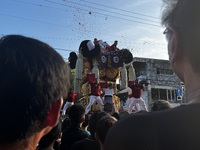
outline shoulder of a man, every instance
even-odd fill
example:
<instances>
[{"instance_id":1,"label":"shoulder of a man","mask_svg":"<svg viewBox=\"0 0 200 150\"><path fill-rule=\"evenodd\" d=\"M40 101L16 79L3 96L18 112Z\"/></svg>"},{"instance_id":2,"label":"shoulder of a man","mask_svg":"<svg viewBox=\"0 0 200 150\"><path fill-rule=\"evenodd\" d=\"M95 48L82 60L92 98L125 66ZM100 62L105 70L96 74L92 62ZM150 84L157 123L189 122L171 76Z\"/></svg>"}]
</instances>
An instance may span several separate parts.
<instances>
[{"instance_id":1,"label":"shoulder of a man","mask_svg":"<svg viewBox=\"0 0 200 150\"><path fill-rule=\"evenodd\" d=\"M85 139L78 141L73 144L71 150L84 150L85 140Z\"/></svg>"},{"instance_id":2,"label":"shoulder of a man","mask_svg":"<svg viewBox=\"0 0 200 150\"><path fill-rule=\"evenodd\" d=\"M200 103L198 107L194 105L192 106L181 106L173 109L157 112L144 112L136 114L132 114L117 122L110 130L107 135L104 146L104 150L111 150L109 149L122 150L120 149L127 150L131 148L129 147L133 147L138 150L152 150L152 149L156 150L163 149L163 147L171 149L174 141L176 141L177 146L180 148L183 143L182 140L189 139L193 138L193 140L190 140L191 144L194 139L191 135L196 135L198 140L200 137L197 133L200 133L200 130L198 126L200 126L200 120L198 120L195 114L200 114ZM194 124L190 125L192 121Z\"/></svg>"}]
</instances>

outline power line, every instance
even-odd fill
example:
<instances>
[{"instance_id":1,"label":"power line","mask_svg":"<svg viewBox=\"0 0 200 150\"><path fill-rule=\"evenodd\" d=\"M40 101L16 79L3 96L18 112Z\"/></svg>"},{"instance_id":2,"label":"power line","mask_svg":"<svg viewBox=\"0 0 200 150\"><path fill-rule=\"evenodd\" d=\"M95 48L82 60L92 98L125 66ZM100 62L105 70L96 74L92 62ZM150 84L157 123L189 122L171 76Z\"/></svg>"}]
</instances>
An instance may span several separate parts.
<instances>
[{"instance_id":1,"label":"power line","mask_svg":"<svg viewBox=\"0 0 200 150\"><path fill-rule=\"evenodd\" d=\"M50 23L42 21L35 20L21 17L11 15L3 14L1 15L5 15L8 16L22 19L27 20L36 21L37 22L49 24L51 24L53 23ZM45 5L37 4L30 3L18 0L17 1L29 4L41 7L41 6L44 7L45 7ZM152 43L152 45L161 45L163 44L158 44ZM59 11L59 8L51 7L48 8L58 9ZM68 26L60 25L59 26L67 27ZM53 38L51 37L42 37L45 38ZM141 43L134 43L137 44L143 44ZM58 25L59 24L52 24L54 25ZM149 44L151 43L147 43L145 44ZM104 13L103 15L105 15Z\"/></svg>"},{"instance_id":2,"label":"power line","mask_svg":"<svg viewBox=\"0 0 200 150\"><path fill-rule=\"evenodd\" d=\"M74 50L69 49L61 48L54 47L55 50L60 51L70 52L74 52L78 53L80 51ZM137 51L141 49L137 47L133 47L131 48L127 48L131 53L136 54L139 52L140 51ZM7 35L5 34L0 34L1 37ZM137 44L143 44L141 43L134 43ZM154 43L157 44L159 43ZM67 59L69 58L64 58ZM33 36L32 35L32 37L33 37ZM149 42L149 44L150 44L150 43ZM143 53L143 52L142 51L142 53Z\"/></svg>"},{"instance_id":3,"label":"power line","mask_svg":"<svg viewBox=\"0 0 200 150\"><path fill-rule=\"evenodd\" d=\"M156 21L155 21L143 18L132 16L120 13L107 10L99 8L86 5L75 2L70 1L69 3L70 3L82 6L86 7L91 8L105 12L117 14L123 16L129 17L141 20L146 21L157 23L161 23ZM45 0L48 1L50 0Z\"/></svg>"},{"instance_id":4,"label":"power line","mask_svg":"<svg viewBox=\"0 0 200 150\"><path fill-rule=\"evenodd\" d=\"M77 52L78 52L78 51L66 49L60 48L54 48L54 49L62 51Z\"/></svg>"},{"instance_id":5,"label":"power line","mask_svg":"<svg viewBox=\"0 0 200 150\"><path fill-rule=\"evenodd\" d=\"M81 41L84 39L76 38L78 39L72 38L74 39L70 38L65 38L55 37L51 37L37 36L31 36L36 38L51 39L61 40L72 41ZM159 45L164 46L167 44L161 43L157 43L149 41L142 41L140 42L122 42L125 43L133 44L146 45ZM108 41L106 40L107 43L111 43L114 41Z\"/></svg>"},{"instance_id":6,"label":"power line","mask_svg":"<svg viewBox=\"0 0 200 150\"><path fill-rule=\"evenodd\" d=\"M78 39L72 38L66 38L56 37L42 36L32 36L30 37L41 39L49 39L58 40L73 41L81 41L84 39L76 38ZM162 46L166 46L166 44L162 43L157 43L149 41L134 42L130 42L126 41L128 42L121 42L124 43L128 43L130 45L134 44L145 45L153 45L157 46L155 45ZM106 40L107 43L111 43L114 41L108 41ZM7 35L5 34L0 34L2 36ZM71 51L73 50L69 50L67 51ZM60 49L61 51L61 48Z\"/></svg>"},{"instance_id":7,"label":"power line","mask_svg":"<svg viewBox=\"0 0 200 150\"><path fill-rule=\"evenodd\" d=\"M11 0L11 1L23 3L30 5L32 5L42 7L54 9L61 10L60 8L52 7L40 4L38 4L34 3L21 0Z\"/></svg>"},{"instance_id":8,"label":"power line","mask_svg":"<svg viewBox=\"0 0 200 150\"><path fill-rule=\"evenodd\" d=\"M44 5L38 4L27 2L25 2L21 0L17 0L17 2L19 2L27 4L36 6L41 7L45 7L47 8L49 7ZM110 33L105 34L108 36L111 35L113 38L113 36L120 37L122 36L113 35L109 34ZM49 8L54 9L61 10L60 8L50 7ZM81 9L83 10L88 12L88 10ZM107 14L100 14L104 16ZM41 21L34 20L34 21L41 22ZM117 17L114 16L110 16L115 18ZM24 18L22 18L28 20L30 19ZM67 27L63 25L62 25L60 26ZM58 3L60 5L64 5L59 3ZM47 24L50 24L46 22L44 22ZM72 6L67 6L70 7L72 8ZM148 23L143 23L143 22L141 23L146 24ZM123 19L125 18L121 18L119 19ZM129 20L127 21L131 21L133 20ZM63 10L65 10L65 9L61 9ZM89 31L92 32L94 31ZM55 1L54 3L56 3ZM138 23L140 23L139 21ZM148 25L150 25L149 23ZM159 25L158 27L160 27ZM125 36L124 38L126 38Z\"/></svg>"},{"instance_id":9,"label":"power line","mask_svg":"<svg viewBox=\"0 0 200 150\"><path fill-rule=\"evenodd\" d=\"M70 2L70 3L78 5L80 5L91 8L99 10L106 12L113 13L124 16L130 17L141 20L146 21L157 23L161 23L159 22L143 18L136 17L128 15L115 12L110 11L103 9L93 7L89 6L74 2ZM40 4L33 3L20 0L15 0L16 1L14 2L19 2L31 5L35 5L36 6L50 8L60 10L66 10L64 9L53 7L48 6ZM73 8L72 7L72 6L67 5L54 2L55 1L51 1L45 0L45 1L58 4L63 5L69 7ZM81 9L88 12L90 10ZM98 13L105 16L106 15L108 14L104 14ZM119 18L117 19L123 19L121 18L117 17ZM128 20L126 21L132 21L130 20L126 19ZM113 17L115 16L111 16L109 17ZM15 1L13 0L11 0L13 1ZM109 7L108 5L107 7ZM144 14L143 16L145 16ZM138 23L140 23L139 21Z\"/></svg>"},{"instance_id":10,"label":"power line","mask_svg":"<svg viewBox=\"0 0 200 150\"><path fill-rule=\"evenodd\" d=\"M3 13L0 12L0 15L3 15L9 17L20 19L32 21L42 23L53 25L54 25L62 27L68 27L73 25L68 25L68 26L57 24L43 21L35 20L27 18L16 16ZM107 33L106 35L108 36L112 36L113 38L113 36L118 37L122 37L120 36L114 35ZM95 31L91 31L89 32L93 32ZM124 38L126 38L125 36Z\"/></svg>"},{"instance_id":11,"label":"power line","mask_svg":"<svg viewBox=\"0 0 200 150\"><path fill-rule=\"evenodd\" d=\"M5 16L19 19L32 21L46 24L59 26L61 27L65 27L65 28L70 26L72 25L67 25L67 26L53 23L42 21L32 19L28 18L21 17L13 15L11 15L0 12L0 16L1 15Z\"/></svg>"},{"instance_id":12,"label":"power line","mask_svg":"<svg viewBox=\"0 0 200 150\"><path fill-rule=\"evenodd\" d=\"M21 1L23 0L18 0L15 2L19 2L27 4L32 5L39 7L43 7L48 8L59 10L66 10L64 9L52 7L49 7L45 5L39 4L29 2ZM98 13L103 16L107 15L108 14L104 14ZM120 37L122 36L112 35L111 34L112 37L114 36L118 37ZM152 25L150 24L141 22L143 24ZM66 5L65 6L73 8L71 7L73 6ZM62 5L63 7L63 4L57 3L58 5ZM87 10L81 9L83 10L87 12L89 11ZM111 35L108 33L107 32L107 36ZM126 21L133 21L131 20L127 20L126 18ZM114 16L109 16L112 17L117 18ZM125 19L123 18L118 18L121 19ZM26 20L30 20L28 19L26 18ZM40 22L42 21L38 21L36 22ZM139 23L141 23L137 21L135 21ZM50 24L48 23L47 23L45 24ZM153 26L155 26L154 23ZM159 26L158 26L156 27L161 27ZM91 31L89 32L94 32L92 31ZM56 3L55 1L54 3ZM24 17L23 19L25 19ZM63 26L62 24L61 26ZM126 38L125 36L124 38Z\"/></svg>"},{"instance_id":13,"label":"power line","mask_svg":"<svg viewBox=\"0 0 200 150\"><path fill-rule=\"evenodd\" d=\"M140 13L135 12L122 9L121 9L114 7L109 6L97 3L91 2L92 1L83 0L79 0L81 1L92 4L105 7L108 8L115 9L116 10L120 10L121 11L130 13L143 16L152 18L156 19L160 19L159 20L161 19L153 16L152 16Z\"/></svg>"},{"instance_id":14,"label":"power line","mask_svg":"<svg viewBox=\"0 0 200 150\"><path fill-rule=\"evenodd\" d=\"M114 18L123 20L131 22L134 22L142 24L149 25L157 27L162 27L159 25L153 24L140 21L133 20L124 18L123 17L119 17L115 16L102 13L97 12L93 11L97 14L99 14L104 16L108 16ZM53 3L59 5L66 6L72 8L76 8L77 9L75 6L68 5L56 2L49 0L44 0L50 3ZM77 8L79 9L87 12L90 12L90 10L83 9L81 8ZM140 20L142 20L141 18Z\"/></svg>"}]
</instances>

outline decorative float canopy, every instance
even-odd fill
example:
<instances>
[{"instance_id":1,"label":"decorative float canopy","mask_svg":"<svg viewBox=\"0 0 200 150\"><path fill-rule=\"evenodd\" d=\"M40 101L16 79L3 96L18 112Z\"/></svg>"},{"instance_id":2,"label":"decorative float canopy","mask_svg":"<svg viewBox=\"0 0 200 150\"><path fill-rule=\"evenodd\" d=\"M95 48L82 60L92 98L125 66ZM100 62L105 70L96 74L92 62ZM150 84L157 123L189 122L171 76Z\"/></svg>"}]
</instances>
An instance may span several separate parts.
<instances>
[{"instance_id":1,"label":"decorative float canopy","mask_svg":"<svg viewBox=\"0 0 200 150\"><path fill-rule=\"evenodd\" d=\"M95 37L94 41L89 40L85 40L80 43L79 50L78 58L76 62L75 69L76 69L75 74L75 81L74 86L78 85L77 84L77 80L80 81L80 79L83 83L88 82L87 79L87 75L90 74L95 74L95 78L97 82L101 81L102 82L116 82L116 79L120 79L120 82L123 88L127 87L128 80L134 80L135 78L135 71L132 65L133 57L132 53L127 49L120 49L117 47L118 41L115 41L111 46L106 42L102 40L97 40ZM131 77L127 75L130 73Z\"/></svg>"}]
</instances>

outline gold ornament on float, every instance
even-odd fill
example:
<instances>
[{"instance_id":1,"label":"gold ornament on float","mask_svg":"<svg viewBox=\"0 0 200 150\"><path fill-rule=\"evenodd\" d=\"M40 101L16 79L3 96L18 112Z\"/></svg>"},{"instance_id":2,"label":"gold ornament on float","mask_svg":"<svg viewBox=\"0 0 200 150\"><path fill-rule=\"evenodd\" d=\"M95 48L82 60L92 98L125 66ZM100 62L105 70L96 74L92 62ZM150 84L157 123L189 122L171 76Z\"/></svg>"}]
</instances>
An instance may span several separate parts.
<instances>
[{"instance_id":1,"label":"gold ornament on float","mask_svg":"<svg viewBox=\"0 0 200 150\"><path fill-rule=\"evenodd\" d=\"M89 86L90 88L90 86L88 82L86 82L86 83L82 85L81 91L82 95L88 95L90 92Z\"/></svg>"},{"instance_id":2,"label":"gold ornament on float","mask_svg":"<svg viewBox=\"0 0 200 150\"><path fill-rule=\"evenodd\" d=\"M88 69L84 69L83 72L83 78L82 76L83 81L87 79L87 73L88 75L91 71Z\"/></svg>"},{"instance_id":3,"label":"gold ornament on float","mask_svg":"<svg viewBox=\"0 0 200 150\"><path fill-rule=\"evenodd\" d=\"M100 70L99 68L99 77L101 78L105 77L106 73L106 69L105 68L101 68Z\"/></svg>"},{"instance_id":4,"label":"gold ornament on float","mask_svg":"<svg viewBox=\"0 0 200 150\"><path fill-rule=\"evenodd\" d=\"M107 68L106 71L106 77L111 80L116 79L118 77L119 73L119 69L117 68Z\"/></svg>"},{"instance_id":5,"label":"gold ornament on float","mask_svg":"<svg viewBox=\"0 0 200 150\"><path fill-rule=\"evenodd\" d=\"M113 101L115 105L117 110L119 110L120 106L120 98L115 95L113 97Z\"/></svg>"},{"instance_id":6,"label":"gold ornament on float","mask_svg":"<svg viewBox=\"0 0 200 150\"><path fill-rule=\"evenodd\" d=\"M84 59L83 64L83 68L91 70L91 67L89 61L86 59Z\"/></svg>"}]
</instances>

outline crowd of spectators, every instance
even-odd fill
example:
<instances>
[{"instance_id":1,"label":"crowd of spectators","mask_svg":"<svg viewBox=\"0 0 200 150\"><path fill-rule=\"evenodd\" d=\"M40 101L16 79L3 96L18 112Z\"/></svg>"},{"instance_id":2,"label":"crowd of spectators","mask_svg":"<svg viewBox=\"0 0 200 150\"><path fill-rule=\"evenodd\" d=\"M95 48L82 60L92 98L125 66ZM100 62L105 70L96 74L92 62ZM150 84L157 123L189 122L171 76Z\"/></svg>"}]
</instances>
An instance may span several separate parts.
<instances>
[{"instance_id":1,"label":"crowd of spectators","mask_svg":"<svg viewBox=\"0 0 200 150\"><path fill-rule=\"evenodd\" d=\"M200 29L199 31L200 21L199 13L200 11L200 0L163 0L165 5L162 17L162 24L167 27L164 33L168 42L168 48L169 60L175 72L178 76L185 84L188 104L174 108L166 101L160 100L152 104L151 111L142 110L135 113L119 112L113 114L106 112L101 108L99 112L89 113L91 105L97 98L91 99L89 104L86 108L81 104L74 104L70 106L69 110L63 113L67 117L61 119L61 111L63 104L63 99L66 98L68 90L66 86L68 82L66 63L60 55L49 45L36 39L31 38L19 35L9 35L5 36L0 39L0 106L0 117L1 121L0 128L0 150L7 150L80 150L89 149L102 150L127 150L131 149L142 150L200 150L200 121L198 115L200 112L200 94L199 90L200 66L199 60L200 52Z\"/></svg>"}]
</instances>

